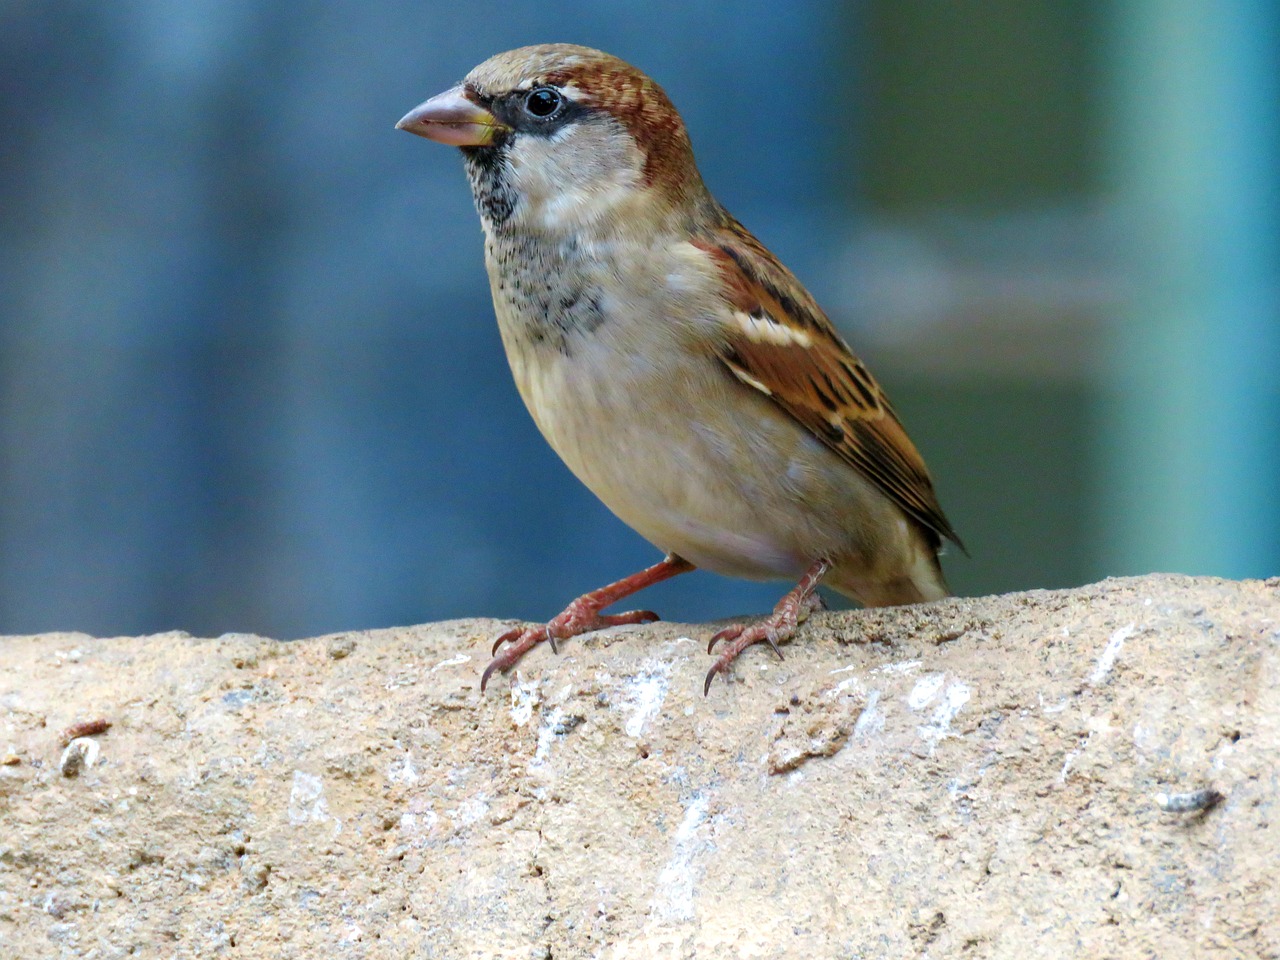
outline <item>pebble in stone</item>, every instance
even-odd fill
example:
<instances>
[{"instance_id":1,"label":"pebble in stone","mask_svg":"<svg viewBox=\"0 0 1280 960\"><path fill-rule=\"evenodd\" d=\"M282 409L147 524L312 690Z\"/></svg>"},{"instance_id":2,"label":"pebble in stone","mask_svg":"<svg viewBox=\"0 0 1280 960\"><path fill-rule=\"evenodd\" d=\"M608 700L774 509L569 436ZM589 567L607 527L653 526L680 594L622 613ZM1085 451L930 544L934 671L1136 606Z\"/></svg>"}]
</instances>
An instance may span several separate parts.
<instances>
[{"instance_id":1,"label":"pebble in stone","mask_svg":"<svg viewBox=\"0 0 1280 960\"><path fill-rule=\"evenodd\" d=\"M73 739L63 751L59 763L59 769L63 776L69 778L78 776L82 769L87 769L93 766L99 756L99 747L96 741L85 737Z\"/></svg>"}]
</instances>

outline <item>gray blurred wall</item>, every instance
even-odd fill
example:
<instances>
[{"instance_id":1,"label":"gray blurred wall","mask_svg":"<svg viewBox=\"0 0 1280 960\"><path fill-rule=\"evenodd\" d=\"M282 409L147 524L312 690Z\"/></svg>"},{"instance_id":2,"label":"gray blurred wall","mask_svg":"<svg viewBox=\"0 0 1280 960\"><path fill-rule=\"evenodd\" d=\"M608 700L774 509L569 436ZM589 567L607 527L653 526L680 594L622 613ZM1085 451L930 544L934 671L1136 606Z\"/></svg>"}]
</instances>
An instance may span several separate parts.
<instances>
[{"instance_id":1,"label":"gray blurred wall","mask_svg":"<svg viewBox=\"0 0 1280 960\"><path fill-rule=\"evenodd\" d=\"M549 617L575 595L655 560L656 552L605 512L545 447L512 388L488 303L479 228L456 154L391 129L401 114L494 52L527 43L561 39L602 47L638 64L665 85L689 121L704 173L721 198L811 280L822 257L823 91L829 71L832 13L827 4L595 3L259 2L2 4L0 16L0 633L74 629L109 635L178 628L200 633L255 631L284 637L466 615ZM768 608L779 590L698 574L655 591L645 602L687 619Z\"/></svg>"}]
</instances>

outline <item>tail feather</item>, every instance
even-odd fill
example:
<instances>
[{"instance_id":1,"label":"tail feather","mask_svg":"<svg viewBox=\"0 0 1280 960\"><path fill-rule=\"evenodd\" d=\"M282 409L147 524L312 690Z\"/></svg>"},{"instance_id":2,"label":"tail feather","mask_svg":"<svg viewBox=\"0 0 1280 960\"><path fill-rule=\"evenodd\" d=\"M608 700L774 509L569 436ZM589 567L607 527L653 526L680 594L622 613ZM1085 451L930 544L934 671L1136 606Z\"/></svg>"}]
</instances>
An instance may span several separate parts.
<instances>
[{"instance_id":1,"label":"tail feather","mask_svg":"<svg viewBox=\"0 0 1280 960\"><path fill-rule=\"evenodd\" d=\"M837 566L824 581L832 588L867 607L893 606L935 601L951 596L937 556L932 550L926 549L918 553L912 566L897 576L876 578L871 577L864 571L843 570Z\"/></svg>"}]
</instances>

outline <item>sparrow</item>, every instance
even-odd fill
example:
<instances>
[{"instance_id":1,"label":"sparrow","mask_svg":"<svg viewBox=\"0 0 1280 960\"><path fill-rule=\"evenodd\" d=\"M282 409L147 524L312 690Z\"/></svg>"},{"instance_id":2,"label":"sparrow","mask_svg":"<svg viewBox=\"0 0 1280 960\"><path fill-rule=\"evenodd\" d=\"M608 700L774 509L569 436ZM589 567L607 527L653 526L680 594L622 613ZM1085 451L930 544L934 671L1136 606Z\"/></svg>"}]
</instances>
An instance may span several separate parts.
<instances>
[{"instance_id":1,"label":"sparrow","mask_svg":"<svg viewBox=\"0 0 1280 960\"><path fill-rule=\"evenodd\" d=\"M699 173L685 124L660 85L629 64L601 51L571 44L543 44L500 53L475 67L460 84L422 103L398 121L397 128L460 149L484 233L485 261L502 342L519 392L542 434L575 475L620 518L666 555L659 563L576 599L549 623L512 629L497 638L480 689L533 648L606 627L659 619L648 609L607 615L603 609L641 589L698 567L733 577L796 581L768 617L717 631L707 649L726 644L706 675L704 693L747 647L763 642L778 648L820 604L819 582L869 607L933 601L950 595L937 557L945 539L964 547L941 509L928 470L882 390L799 280L710 194Z\"/></svg>"}]
</instances>

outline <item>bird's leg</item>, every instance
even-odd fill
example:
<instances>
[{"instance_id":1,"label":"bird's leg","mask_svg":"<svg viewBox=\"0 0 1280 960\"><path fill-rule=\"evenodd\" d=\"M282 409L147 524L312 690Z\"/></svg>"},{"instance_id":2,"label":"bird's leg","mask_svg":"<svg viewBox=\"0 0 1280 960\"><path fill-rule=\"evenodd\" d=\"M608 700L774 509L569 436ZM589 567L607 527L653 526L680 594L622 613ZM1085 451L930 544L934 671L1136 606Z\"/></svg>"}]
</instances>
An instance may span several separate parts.
<instances>
[{"instance_id":1,"label":"bird's leg","mask_svg":"<svg viewBox=\"0 0 1280 960\"><path fill-rule=\"evenodd\" d=\"M831 566L828 560L818 560L811 565L796 586L779 601L771 615L753 624L735 624L725 628L714 635L708 645L709 654L720 640L728 641L728 645L707 673L704 685L704 695L708 692L712 681L718 673L723 673L746 647L762 642L768 643L778 657L783 659L778 643L792 637L799 625L813 612L824 608L821 597L814 591Z\"/></svg>"},{"instance_id":2,"label":"bird's leg","mask_svg":"<svg viewBox=\"0 0 1280 960\"><path fill-rule=\"evenodd\" d=\"M645 588L694 569L694 565L676 555L669 555L657 564L580 597L568 605L565 610L547 624L528 627L517 627L499 636L493 646L494 657L483 673L481 680L481 692L495 671L505 672L529 650L547 640L557 653L557 641L612 626L658 621L658 615L652 611L641 610L609 615L599 613L602 609ZM506 643L511 644L499 654L498 649Z\"/></svg>"}]
</instances>

